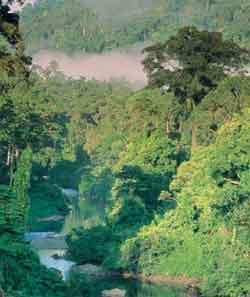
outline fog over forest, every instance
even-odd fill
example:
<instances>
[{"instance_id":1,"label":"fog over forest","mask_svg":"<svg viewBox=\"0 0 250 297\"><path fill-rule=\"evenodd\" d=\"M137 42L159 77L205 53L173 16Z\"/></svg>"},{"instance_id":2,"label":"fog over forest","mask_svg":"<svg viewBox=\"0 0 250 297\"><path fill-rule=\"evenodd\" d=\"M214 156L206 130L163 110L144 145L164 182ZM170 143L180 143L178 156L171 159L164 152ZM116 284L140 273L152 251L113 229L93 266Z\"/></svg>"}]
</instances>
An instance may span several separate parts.
<instances>
[{"instance_id":1,"label":"fog over forest","mask_svg":"<svg viewBox=\"0 0 250 297\"><path fill-rule=\"evenodd\" d=\"M63 72L67 76L74 78L78 78L82 76L88 79L94 79L102 81L108 81L112 79L123 79L131 83L132 86L137 89L146 85L146 75L143 70L141 48L136 48L136 49L125 51L114 51L102 54L78 54L68 55L62 52L51 51L43 50L34 55L33 60L33 64L46 68L54 61L58 64L59 70Z\"/></svg>"},{"instance_id":2,"label":"fog over forest","mask_svg":"<svg viewBox=\"0 0 250 297\"><path fill-rule=\"evenodd\" d=\"M250 297L250 37L250 0L0 0L0 297L222 297Z\"/></svg>"},{"instance_id":3,"label":"fog over forest","mask_svg":"<svg viewBox=\"0 0 250 297\"><path fill-rule=\"evenodd\" d=\"M60 71L62 71L67 76L74 78L78 78L82 76L88 79L94 79L102 81L109 81L112 79L123 79L129 82L134 89L139 89L145 86L147 81L146 75L143 69L142 60L142 53L143 46L134 46L129 49L121 51L117 50L101 54L91 54L75 53L70 55L61 51L41 50L37 53L33 55L33 64L45 68L49 66L54 60L58 65ZM117 11L120 11L119 16L129 14L133 11L136 14L139 10L141 14L145 10L150 9L153 5L153 0L137 0L129 1L125 4L126 9L119 9L117 8L123 6L123 1L119 0L104 0L101 4L99 0L82 0L83 5L92 9L100 16L106 18L110 18L116 12L116 18L117 16ZM34 4L37 0L26 0L23 4ZM18 9L19 6L13 5L14 9Z\"/></svg>"}]
</instances>

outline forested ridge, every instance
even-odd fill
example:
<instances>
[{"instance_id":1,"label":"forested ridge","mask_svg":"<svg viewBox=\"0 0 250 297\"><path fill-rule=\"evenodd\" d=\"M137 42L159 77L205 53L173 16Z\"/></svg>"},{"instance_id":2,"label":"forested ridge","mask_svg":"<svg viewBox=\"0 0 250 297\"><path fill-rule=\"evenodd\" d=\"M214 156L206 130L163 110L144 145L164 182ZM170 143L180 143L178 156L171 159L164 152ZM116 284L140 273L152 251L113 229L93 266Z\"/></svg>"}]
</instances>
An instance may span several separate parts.
<instances>
[{"instance_id":1,"label":"forested ridge","mask_svg":"<svg viewBox=\"0 0 250 297\"><path fill-rule=\"evenodd\" d=\"M76 0L73 5L67 1L58 0L54 1L42 0L35 3L34 7L28 5L22 13L21 29L27 42L28 48L32 52L42 49L46 49L61 50L69 52L100 52L116 48L122 48L130 46L135 43L165 41L180 28L184 26L195 26L201 29L223 32L225 38L233 40L249 48L250 35L249 28L249 1L245 0L238 0L237 2L232 0L224 1L219 0L211 1L187 0L189 1L177 0L168 0L164 1L160 0L151 1L147 0L139 1L116 1L106 0L101 3L98 1Z\"/></svg>"},{"instance_id":2,"label":"forested ridge","mask_svg":"<svg viewBox=\"0 0 250 297\"><path fill-rule=\"evenodd\" d=\"M247 28L241 24L247 20L241 15L240 22L234 23L240 12L246 13L247 2L219 1L177 1L147 2L145 13L154 18L162 17L167 21L159 22L159 30L149 34L152 40L163 40L144 48L145 59L143 63L148 77L148 86L134 93L124 81L100 82L93 80L67 78L52 64L46 69L31 67L31 60L25 53L25 44L19 30L19 17L0 1L0 31L1 35L0 56L0 297L40 297L87 296L88 290L85 279L75 273L71 274L68 282L64 282L58 273L41 265L38 256L24 240L24 233L31 231L67 231L68 258L79 264L94 263L116 273L130 272L135 274L190 278L199 284L200 294L204 296L247 297L250 293L249 249L250 231L249 219L250 205L249 195L250 143L250 79L245 70L250 61ZM105 32L100 29L99 19L106 23L108 15L99 16L94 1L91 7L78 10L79 1L74 8L62 0L53 2L42 1L33 8L29 7L23 12L32 34L35 49L44 19L56 37L61 36L59 49L71 50L86 49L90 44L89 52L105 50ZM63 194L62 187L79 190L79 220L63 222L74 202ZM72 27L65 30L65 22L71 18L72 26L77 24L79 11L83 17L84 39L69 37ZM223 7L224 17L217 15L216 27L206 21L210 15L218 13L218 6ZM95 30L104 36L104 44L98 49L93 38ZM174 15L178 20L180 11L190 20L186 23L171 22ZM121 35L113 35L119 46L129 45ZM191 4L203 13L193 17ZM55 47L54 40L47 36L48 47ZM32 19L31 11L37 12L40 18ZM89 22L93 25L91 35L87 29ZM138 1L130 5L144 6L143 2ZM145 16L141 15L135 19L143 21ZM55 215L63 220L50 220ZM126 25L128 13L122 17ZM151 31L152 25L143 23ZM165 7L170 15L165 16Z\"/></svg>"}]
</instances>

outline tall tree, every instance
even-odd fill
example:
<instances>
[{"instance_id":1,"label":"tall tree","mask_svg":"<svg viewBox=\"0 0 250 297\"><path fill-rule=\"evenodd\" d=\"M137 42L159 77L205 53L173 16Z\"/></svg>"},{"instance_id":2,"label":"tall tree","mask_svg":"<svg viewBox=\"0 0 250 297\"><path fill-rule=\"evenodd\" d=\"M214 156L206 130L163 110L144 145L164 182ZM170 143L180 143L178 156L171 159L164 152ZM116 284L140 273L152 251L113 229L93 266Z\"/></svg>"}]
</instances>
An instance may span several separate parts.
<instances>
[{"instance_id":1,"label":"tall tree","mask_svg":"<svg viewBox=\"0 0 250 297\"><path fill-rule=\"evenodd\" d=\"M28 216L29 202L28 191L30 183L30 178L32 166L32 152L30 148L28 148L23 152L18 164L18 167L15 173L15 175L12 189L13 191L16 195L16 203L18 212L16 217L17 229L20 230L20 233L23 234L25 230L27 222Z\"/></svg>"},{"instance_id":2,"label":"tall tree","mask_svg":"<svg viewBox=\"0 0 250 297\"><path fill-rule=\"evenodd\" d=\"M220 81L226 77L228 72L234 71L239 69L250 62L250 52L231 41L227 41L223 40L222 33L218 32L200 31L194 27L184 27L178 31L176 35L171 37L166 43L154 45L145 49L146 57L144 61L144 66L149 79L149 85L152 87L159 87L174 92L177 99L183 105L186 115L189 116L201 102L211 90L215 89ZM195 124L192 125L192 147L194 150L197 146L196 132L197 128Z\"/></svg>"},{"instance_id":3,"label":"tall tree","mask_svg":"<svg viewBox=\"0 0 250 297\"><path fill-rule=\"evenodd\" d=\"M157 87L167 86L173 91L178 99L184 101L191 100L191 105L198 105L204 97L208 94L210 90L215 88L220 80L226 77L226 69L240 68L246 63L250 61L250 52L231 41L224 41L222 33L216 32L200 31L194 27L184 27L178 31L176 35L171 37L166 43L154 45L145 49L146 57L144 61L144 65L149 79L150 86Z\"/></svg>"},{"instance_id":4,"label":"tall tree","mask_svg":"<svg viewBox=\"0 0 250 297\"><path fill-rule=\"evenodd\" d=\"M13 3L13 0L10 0L3 4L3 1L0 1L0 32L1 36L0 57L0 67L1 71L0 82L0 91L1 93L5 92L24 79L28 77L29 73L29 66L31 62L30 58L25 56L24 51L24 44L21 35L19 31L19 18L18 14L11 12L9 5ZM21 5L22 1L20 0L19 2Z\"/></svg>"}]
</instances>

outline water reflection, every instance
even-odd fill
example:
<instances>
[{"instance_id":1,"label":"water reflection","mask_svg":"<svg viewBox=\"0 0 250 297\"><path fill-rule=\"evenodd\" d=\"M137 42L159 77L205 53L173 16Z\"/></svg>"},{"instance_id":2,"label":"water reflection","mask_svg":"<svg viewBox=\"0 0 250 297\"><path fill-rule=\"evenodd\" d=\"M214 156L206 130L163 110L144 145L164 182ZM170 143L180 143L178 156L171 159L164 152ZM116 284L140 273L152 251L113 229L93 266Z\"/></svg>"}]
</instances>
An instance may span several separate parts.
<instances>
[{"instance_id":1,"label":"water reflection","mask_svg":"<svg viewBox=\"0 0 250 297\"><path fill-rule=\"evenodd\" d=\"M154 284L150 283L142 282L130 279L111 278L105 279L100 279L96 280L84 279L82 276L72 281L72 296L93 297L100 297L103 295L102 292L108 290L118 289L126 292L126 297L183 297L188 295L184 289L168 287L163 285Z\"/></svg>"},{"instance_id":2,"label":"water reflection","mask_svg":"<svg viewBox=\"0 0 250 297\"><path fill-rule=\"evenodd\" d=\"M126 297L183 297L188 295L185 290L179 288L167 287L168 286L137 281L132 279L116 278L112 277L106 278L92 278L82 274L71 273L70 270L75 263L64 259L62 257L66 250L62 240L63 234L47 233L31 233L26 235L26 239L32 239L31 242L32 246L36 249L39 255L41 263L47 267L54 269L61 273L64 280L67 280L70 288L70 293L69 297L103 297L103 291L108 290L118 289L126 292ZM59 257L55 257L56 254Z\"/></svg>"}]
</instances>

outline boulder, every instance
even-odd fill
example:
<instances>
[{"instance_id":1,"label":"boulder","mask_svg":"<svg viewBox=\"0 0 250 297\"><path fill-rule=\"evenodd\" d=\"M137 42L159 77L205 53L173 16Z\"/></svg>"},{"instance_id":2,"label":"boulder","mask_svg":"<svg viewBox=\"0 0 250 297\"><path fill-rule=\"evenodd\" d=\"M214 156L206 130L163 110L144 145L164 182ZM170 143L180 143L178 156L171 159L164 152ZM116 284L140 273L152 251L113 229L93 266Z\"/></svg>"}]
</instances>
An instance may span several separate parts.
<instances>
[{"instance_id":1,"label":"boulder","mask_svg":"<svg viewBox=\"0 0 250 297\"><path fill-rule=\"evenodd\" d=\"M56 222L64 220L64 216L56 215L52 216L51 216L43 218L40 218L36 221L39 222Z\"/></svg>"},{"instance_id":2,"label":"boulder","mask_svg":"<svg viewBox=\"0 0 250 297\"><path fill-rule=\"evenodd\" d=\"M124 290L119 289L115 288L117 289L107 290L102 291L102 296L105 297L125 297L126 295L126 291Z\"/></svg>"},{"instance_id":3,"label":"boulder","mask_svg":"<svg viewBox=\"0 0 250 297\"><path fill-rule=\"evenodd\" d=\"M86 275L87 276L99 278L100 277L104 277L108 276L108 272L100 266L95 265L91 264L86 264L84 265L77 265L72 268L72 271L77 273Z\"/></svg>"}]
</instances>

